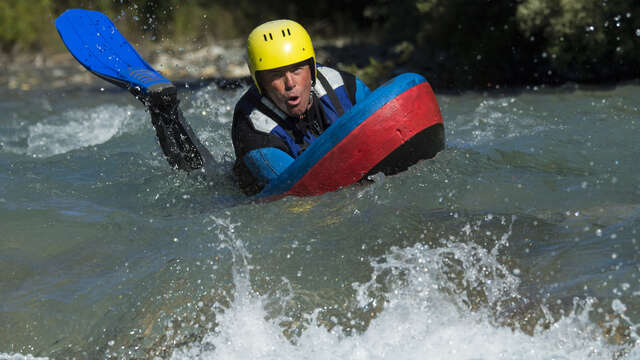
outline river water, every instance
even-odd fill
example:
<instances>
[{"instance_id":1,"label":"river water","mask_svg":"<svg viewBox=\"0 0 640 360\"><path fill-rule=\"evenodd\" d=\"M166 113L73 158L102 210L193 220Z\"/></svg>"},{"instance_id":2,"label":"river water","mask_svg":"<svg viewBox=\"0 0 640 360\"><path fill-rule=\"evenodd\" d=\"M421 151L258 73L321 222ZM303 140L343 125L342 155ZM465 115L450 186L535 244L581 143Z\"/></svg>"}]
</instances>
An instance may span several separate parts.
<instances>
[{"instance_id":1,"label":"river water","mask_svg":"<svg viewBox=\"0 0 640 360\"><path fill-rule=\"evenodd\" d=\"M640 173L636 156L640 156L640 83L631 83L603 88L568 85L557 88L494 90L488 93L437 94L446 128L446 149L432 160L424 161L395 176L376 175L373 182L310 198L289 197L270 203L247 203L230 176L233 159L230 131L233 107L245 88L221 89L214 84L180 89L184 114L217 160L218 173L210 179L171 170L161 155L147 112L135 99L109 85L26 92L0 90L0 359L65 358L282 359L640 359Z\"/></svg>"}]
</instances>

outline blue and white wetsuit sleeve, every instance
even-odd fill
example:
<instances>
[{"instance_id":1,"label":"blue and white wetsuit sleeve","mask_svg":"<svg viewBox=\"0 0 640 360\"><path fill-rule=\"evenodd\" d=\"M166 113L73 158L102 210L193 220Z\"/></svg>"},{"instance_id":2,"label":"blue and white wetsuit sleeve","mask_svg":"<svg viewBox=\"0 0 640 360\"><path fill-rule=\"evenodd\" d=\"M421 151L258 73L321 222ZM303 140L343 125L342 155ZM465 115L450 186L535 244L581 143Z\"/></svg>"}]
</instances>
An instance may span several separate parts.
<instances>
[{"instance_id":1,"label":"blue and white wetsuit sleeve","mask_svg":"<svg viewBox=\"0 0 640 360\"><path fill-rule=\"evenodd\" d=\"M290 155L280 149L272 147L267 147L265 148L261 148L250 151L243 156L243 161L254 177L261 183L266 185L279 176L294 160Z\"/></svg>"},{"instance_id":2,"label":"blue and white wetsuit sleeve","mask_svg":"<svg viewBox=\"0 0 640 360\"><path fill-rule=\"evenodd\" d=\"M259 192L293 162L293 158L288 151L287 145L283 139L274 134L257 130L250 118L246 109L247 101L241 99L235 107L232 128L232 138L236 159L233 170L236 179L241 190L247 195L253 195Z\"/></svg>"}]
</instances>

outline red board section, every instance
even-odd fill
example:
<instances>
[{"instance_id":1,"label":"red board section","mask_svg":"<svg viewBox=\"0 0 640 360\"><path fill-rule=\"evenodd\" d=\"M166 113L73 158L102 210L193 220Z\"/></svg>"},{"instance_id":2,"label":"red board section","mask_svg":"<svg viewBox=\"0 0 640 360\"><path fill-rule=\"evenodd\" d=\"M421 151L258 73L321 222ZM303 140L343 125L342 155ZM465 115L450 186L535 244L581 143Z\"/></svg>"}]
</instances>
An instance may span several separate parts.
<instances>
[{"instance_id":1,"label":"red board section","mask_svg":"<svg viewBox=\"0 0 640 360\"><path fill-rule=\"evenodd\" d=\"M361 179L364 175L393 151L415 135L425 129L442 122L442 117L434 94L430 86L426 81L406 91L384 105L358 126L310 169L286 194L301 196L317 195L344 187L353 184Z\"/></svg>"}]
</instances>

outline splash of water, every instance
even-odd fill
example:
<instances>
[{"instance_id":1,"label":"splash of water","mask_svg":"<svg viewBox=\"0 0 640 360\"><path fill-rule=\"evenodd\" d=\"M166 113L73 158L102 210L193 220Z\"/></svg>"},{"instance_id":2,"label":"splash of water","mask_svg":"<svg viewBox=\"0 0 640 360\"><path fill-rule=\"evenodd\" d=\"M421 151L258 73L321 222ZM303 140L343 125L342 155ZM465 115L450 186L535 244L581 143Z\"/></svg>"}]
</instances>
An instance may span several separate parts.
<instances>
[{"instance_id":1,"label":"splash of water","mask_svg":"<svg viewBox=\"0 0 640 360\"><path fill-rule=\"evenodd\" d=\"M19 354L12 354L0 353L0 360L47 360L50 358L42 357L36 357L32 355L28 354L27 355Z\"/></svg>"},{"instance_id":2,"label":"splash of water","mask_svg":"<svg viewBox=\"0 0 640 360\"><path fill-rule=\"evenodd\" d=\"M130 131L136 126L137 113L134 118L133 107L123 108L115 105L102 105L91 111L73 109L60 115L29 126L28 145L25 153L37 157L47 157L64 153L84 147L102 144L123 132Z\"/></svg>"},{"instance_id":3,"label":"splash of water","mask_svg":"<svg viewBox=\"0 0 640 360\"><path fill-rule=\"evenodd\" d=\"M307 325L299 336L286 336L281 325L289 320L284 315L273 317L266 308L273 299L252 292L249 274L248 255L241 240L236 237L231 223L217 221L219 235L224 246L236 253L234 274L235 296L229 307L217 313L217 329L206 334L201 341L175 350L171 359L317 359L338 358L361 359L499 359L637 359L638 351L634 349L624 357L620 357L620 348L607 343L601 328L589 320L593 299L576 300L573 311L555 320L550 314L531 334L512 324L506 325L501 312L506 307L525 302L518 292L519 278L498 260L500 252L510 244L511 225L490 250L466 239L480 228L477 224L469 224L462 229L461 236L442 240L443 246L434 248L419 243L410 247L394 247L381 257L370 259L372 270L370 281L352 284L358 306L371 314L371 322L362 332L349 332L339 325L328 327L320 318L324 308L318 308L303 317Z\"/></svg>"}]
</instances>

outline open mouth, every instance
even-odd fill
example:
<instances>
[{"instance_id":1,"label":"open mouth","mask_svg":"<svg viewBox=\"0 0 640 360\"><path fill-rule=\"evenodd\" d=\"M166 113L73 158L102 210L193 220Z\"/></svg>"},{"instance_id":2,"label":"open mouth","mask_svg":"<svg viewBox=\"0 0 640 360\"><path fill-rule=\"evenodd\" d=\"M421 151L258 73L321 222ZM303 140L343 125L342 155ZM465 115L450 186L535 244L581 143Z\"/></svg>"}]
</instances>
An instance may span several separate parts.
<instances>
[{"instance_id":1,"label":"open mouth","mask_svg":"<svg viewBox=\"0 0 640 360\"><path fill-rule=\"evenodd\" d=\"M287 105L290 107L294 107L298 105L300 101L300 97L298 96L291 96L287 98Z\"/></svg>"}]
</instances>

